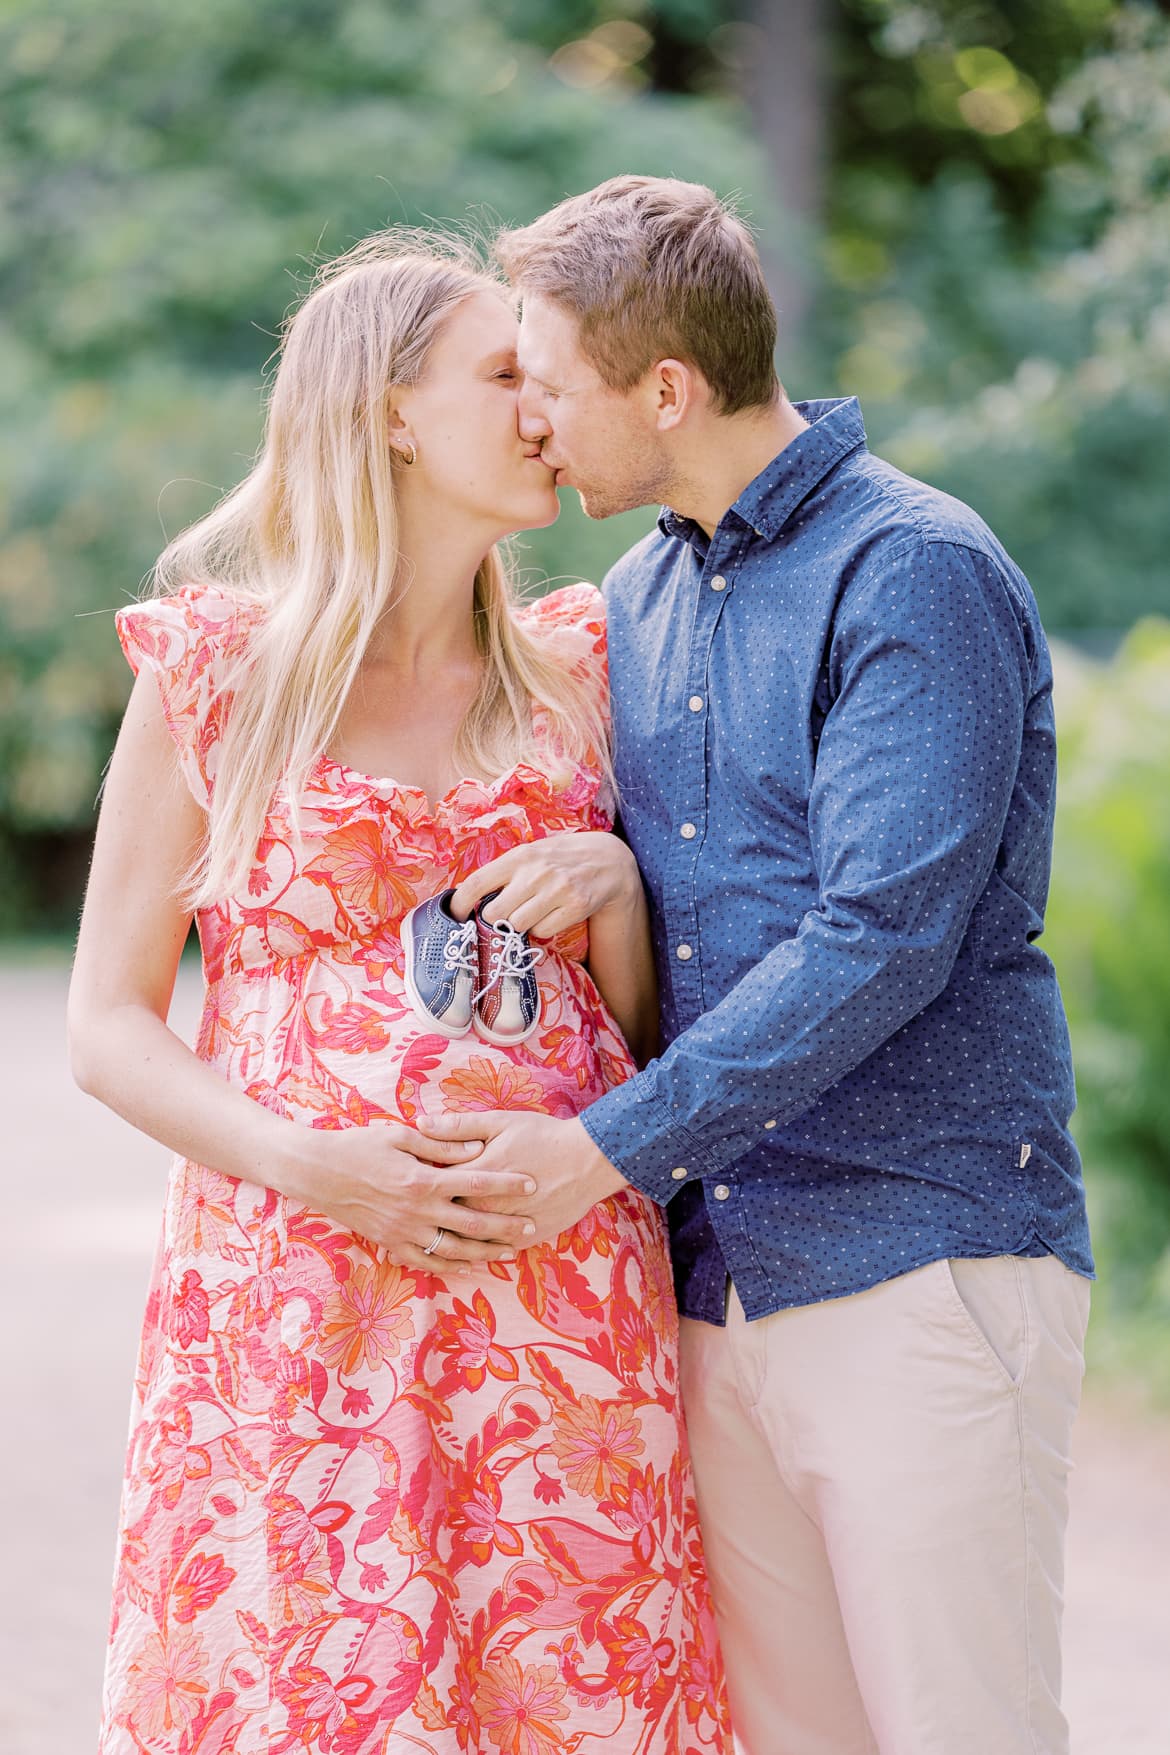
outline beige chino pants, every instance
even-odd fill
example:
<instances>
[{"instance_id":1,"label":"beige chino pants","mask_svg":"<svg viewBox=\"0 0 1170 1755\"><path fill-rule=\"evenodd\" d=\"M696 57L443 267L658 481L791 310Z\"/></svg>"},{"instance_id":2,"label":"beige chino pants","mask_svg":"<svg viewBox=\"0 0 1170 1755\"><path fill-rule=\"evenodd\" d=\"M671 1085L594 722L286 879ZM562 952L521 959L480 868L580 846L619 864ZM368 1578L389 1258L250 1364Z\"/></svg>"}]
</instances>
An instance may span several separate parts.
<instances>
[{"instance_id":1,"label":"beige chino pants","mask_svg":"<svg viewBox=\"0 0 1170 1755\"><path fill-rule=\"evenodd\" d=\"M704 1539L739 1748L747 1755L1067 1755L1069 1731L1060 1705L1060 1639L1070 1437L1081 1385L1090 1286L1054 1258L998 1258L933 1263L857 1295L781 1312L748 1324L732 1290L726 1328L683 1319L681 1352L683 1391Z\"/></svg>"}]
</instances>

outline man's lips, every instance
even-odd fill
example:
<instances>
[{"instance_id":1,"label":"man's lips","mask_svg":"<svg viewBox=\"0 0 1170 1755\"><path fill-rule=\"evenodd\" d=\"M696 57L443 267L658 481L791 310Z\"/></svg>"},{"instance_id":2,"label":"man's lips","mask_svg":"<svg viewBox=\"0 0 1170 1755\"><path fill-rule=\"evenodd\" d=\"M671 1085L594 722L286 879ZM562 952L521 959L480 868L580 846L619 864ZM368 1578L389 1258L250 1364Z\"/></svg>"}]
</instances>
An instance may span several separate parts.
<instances>
[{"instance_id":1,"label":"man's lips","mask_svg":"<svg viewBox=\"0 0 1170 1755\"><path fill-rule=\"evenodd\" d=\"M568 474L568 466L552 461L543 449L527 450L523 454L526 460L539 461L551 472L558 483Z\"/></svg>"}]
</instances>

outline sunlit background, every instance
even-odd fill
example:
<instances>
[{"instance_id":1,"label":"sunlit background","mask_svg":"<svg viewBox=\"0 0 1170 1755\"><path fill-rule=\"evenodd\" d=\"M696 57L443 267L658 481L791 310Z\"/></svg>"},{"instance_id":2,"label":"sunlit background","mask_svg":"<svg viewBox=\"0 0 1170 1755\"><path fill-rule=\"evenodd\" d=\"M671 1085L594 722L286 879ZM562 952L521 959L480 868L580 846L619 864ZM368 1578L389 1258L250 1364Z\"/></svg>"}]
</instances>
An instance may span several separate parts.
<instances>
[{"instance_id":1,"label":"sunlit background","mask_svg":"<svg viewBox=\"0 0 1170 1755\"><path fill-rule=\"evenodd\" d=\"M281 319L316 262L389 221L524 222L566 194L625 170L678 174L735 195L759 234L781 311L780 372L793 397L858 394L876 451L975 504L1030 575L1057 649L1062 791L1047 945L1061 972L1074 1032L1084 1150L1102 1273L1092 1332L1093 1372L1170 1406L1170 631L1170 27L1165 6L1080 0L773 0L753 8L703 0L7 0L0 15L0 389L4 407L0 516L0 971L66 955L81 896L97 790L130 683L110 617L139 587L162 542L243 475L258 439L262 382ZM530 579L599 576L648 525L649 513L589 525L568 493L561 522L523 547Z\"/></svg>"},{"instance_id":2,"label":"sunlit background","mask_svg":"<svg viewBox=\"0 0 1170 1755\"><path fill-rule=\"evenodd\" d=\"M1090 1726L1099 1678L1115 1680L1083 1755L1164 1750L1147 1707L1166 1688L1149 1545L1170 1385L1170 627L1170 26L1165 5L1080 0L776 0L750 8L705 0L5 0L0 22L0 985L4 998L5 1217L0 1275L13 1315L0 1325L7 1429L0 1478L16 1560L0 1617L20 1678L0 1689L0 1741L20 1755L61 1755L91 1745L130 1355L161 1187L161 1153L69 1090L61 1046L61 998L102 771L129 687L111 612L136 594L162 543L245 473L260 431L261 388L282 316L317 262L387 222L522 223L561 197L627 169L690 177L735 197L759 234L781 313L781 374L793 398L857 393L875 450L975 504L1031 576L1058 654L1061 800L1047 944L1064 980L1079 1072L1079 1129L1102 1273L1091 1330L1091 1384L1144 1410L1138 1434L1089 1419L1070 1613L1078 1720ZM599 576L649 523L649 513L589 526L569 492L559 524L523 545L529 581Z\"/></svg>"},{"instance_id":3,"label":"sunlit background","mask_svg":"<svg viewBox=\"0 0 1170 1755\"><path fill-rule=\"evenodd\" d=\"M136 592L161 543L243 474L258 438L262 376L282 316L315 262L388 221L523 222L565 194L627 169L683 175L735 194L759 231L782 312L781 373L792 396L859 394L876 450L975 504L1029 573L1062 656L1063 804L1049 936L1076 1026L1083 1142L1097 1184L1098 1226L1117 1300L1158 1320L1170 1314L1170 630L1153 618L1170 612L1170 32L1163 9L1098 1L785 0L748 12L716 0L557 0L257 0L9 1L1 28L0 389L5 405L0 544L0 927L7 935L68 933L78 908L99 780L129 684L109 612ZM532 577L594 577L647 525L645 514L589 525L569 493L560 523L525 545Z\"/></svg>"}]
</instances>

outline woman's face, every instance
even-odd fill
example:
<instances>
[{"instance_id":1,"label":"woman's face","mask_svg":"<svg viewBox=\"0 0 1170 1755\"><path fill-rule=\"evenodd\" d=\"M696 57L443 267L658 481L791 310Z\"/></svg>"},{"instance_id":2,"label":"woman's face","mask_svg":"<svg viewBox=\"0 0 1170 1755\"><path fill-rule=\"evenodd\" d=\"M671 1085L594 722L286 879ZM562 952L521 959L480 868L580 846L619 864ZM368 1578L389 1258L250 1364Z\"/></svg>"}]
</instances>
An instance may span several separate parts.
<instances>
[{"instance_id":1,"label":"woman's face","mask_svg":"<svg viewBox=\"0 0 1170 1755\"><path fill-rule=\"evenodd\" d=\"M396 395L395 404L402 426L394 431L399 440L405 435L416 446L417 461L399 480L410 495L421 493L444 517L463 513L483 524L491 539L521 529L545 526L554 522L559 512L554 473L541 461L539 443L522 440L518 432L517 405L520 381L516 363L518 324L504 297L487 288L469 295L450 315L430 353L421 383Z\"/></svg>"}]
</instances>

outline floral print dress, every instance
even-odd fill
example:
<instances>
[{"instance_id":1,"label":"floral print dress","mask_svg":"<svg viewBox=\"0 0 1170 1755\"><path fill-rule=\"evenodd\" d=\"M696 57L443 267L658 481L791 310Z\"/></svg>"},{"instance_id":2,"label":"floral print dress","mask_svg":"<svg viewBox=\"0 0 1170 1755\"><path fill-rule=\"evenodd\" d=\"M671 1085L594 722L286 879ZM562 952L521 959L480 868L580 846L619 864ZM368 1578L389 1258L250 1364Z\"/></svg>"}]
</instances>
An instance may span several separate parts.
<instances>
[{"instance_id":1,"label":"floral print dress","mask_svg":"<svg viewBox=\"0 0 1170 1755\"><path fill-rule=\"evenodd\" d=\"M601 1203L556 1242L450 1280L381 1263L365 1240L269 1190L180 1159L173 1166L145 1317L126 1469L101 1735L101 1755L407 1755L687 1754L731 1748L678 1397L677 1325L663 1215L633 1190ZM406 910L516 844L564 830L610 827L599 768L589 761L560 774L521 763L495 784L463 779L432 808L421 790L368 777L322 756L302 792L298 840L283 791L275 797L245 890L198 915L207 993L196 1052L257 1101L304 1126L335 1129L461 1111L523 1109L569 1117L633 1070L626 1047L585 967L586 927L552 941L538 969L543 1021L528 1043L508 1048L432 1034L405 1001L399 925ZM119 634L131 665L154 673L186 783L204 808L211 798L230 667L245 659L257 612L213 589L193 589L119 612ZM574 585L518 612L566 663L605 689L604 606L595 588Z\"/></svg>"}]
</instances>

